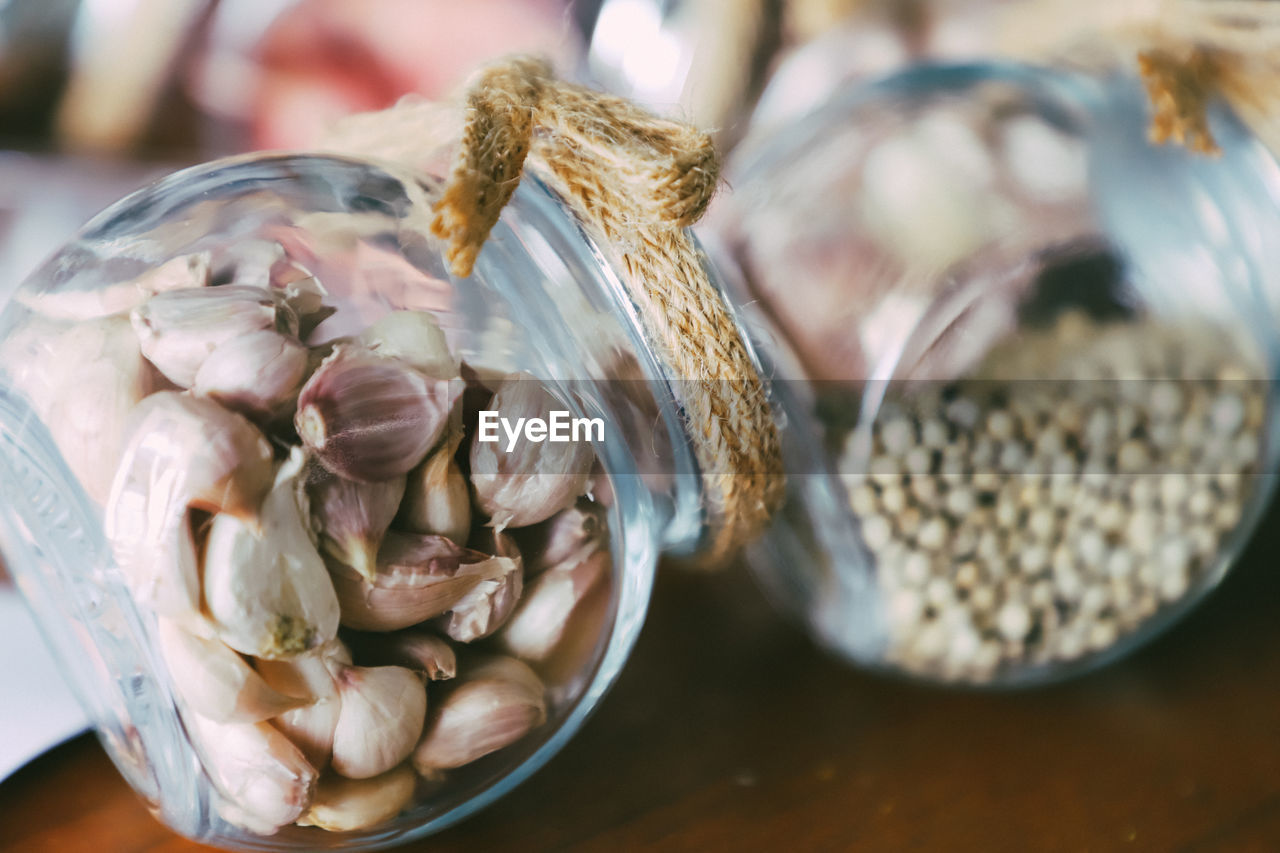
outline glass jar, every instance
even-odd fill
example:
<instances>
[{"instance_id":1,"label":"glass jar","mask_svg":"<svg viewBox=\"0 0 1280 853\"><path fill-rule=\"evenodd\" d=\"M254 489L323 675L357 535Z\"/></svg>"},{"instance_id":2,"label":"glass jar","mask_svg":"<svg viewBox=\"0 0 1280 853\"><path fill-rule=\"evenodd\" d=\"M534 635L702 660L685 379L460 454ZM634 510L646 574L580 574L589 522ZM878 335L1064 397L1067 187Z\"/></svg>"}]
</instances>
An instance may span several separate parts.
<instances>
[{"instance_id":1,"label":"glass jar","mask_svg":"<svg viewBox=\"0 0 1280 853\"><path fill-rule=\"evenodd\" d=\"M350 159L309 156L253 156L220 161L176 173L110 207L23 284L0 318L0 491L0 542L12 572L117 766L160 819L184 836L225 847L260 850L381 847L420 837L466 817L523 781L571 738L617 677L643 622L658 554L693 555L710 537L699 476L673 395L673 378L647 345L617 276L558 199L533 175L525 178L468 279L451 277L427 225L441 182ZM235 643L218 610L214 574L230 571L213 553L229 498L211 523L183 511L181 523L203 555L199 614L173 608L173 588L143 583L120 567L138 556L122 549L132 518L154 520L145 513L118 510L133 478L145 480L152 495L172 485L181 493L184 446L198 460L221 459L227 436L208 428L191 438L174 429L139 442L146 406L181 421L174 351L181 362L222 318L215 309L174 325L173 353L155 350L164 322L153 302L199 285L201 298L231 286L269 291L277 335L290 305L289 333L311 344L311 383L387 312L431 312L468 379L446 383L467 412L475 388L518 372L578 418L599 419L590 478L577 505L511 536L524 558L525 596L555 570L577 605L552 658L529 657L511 632L520 610L493 637L457 646L458 684L474 664L473 646L528 660L545 685L544 721L515 742L457 768L437 755L420 779L398 767L395 792L354 790L356 806L341 800L320 817L291 801L256 809L256 785L299 785L299 756L242 708L246 697L281 701L243 668L247 662L264 678L293 654L329 654L310 630L295 647L290 634L259 654ZM288 527L266 515L297 453L286 448L311 428L238 411L272 437L275 478L261 509L262 536ZM365 678L392 655L373 633L351 634L343 627L346 661L324 658L334 684ZM221 637L219 672L240 680L237 708L217 706L217 726L208 726L205 687L184 685L184 667L202 667ZM608 543L603 580L585 579L565 553L599 541L602 521ZM340 832L292 825L297 817L340 828L352 824L351 808L379 808L388 813L368 826ZM251 762L255 751L289 754L262 773L238 776L225 762ZM463 689L429 683L428 732L451 698ZM324 698L311 681L292 693L278 678L268 684L280 695ZM341 716L329 746L313 764L337 766ZM202 389L198 370L194 388L229 411L237 401ZM580 528L553 526L586 505ZM166 643L166 630L187 640L177 656ZM506 553L490 541L484 555L491 563ZM319 495L305 486L314 524ZM567 468L542 472L553 480L570 480ZM304 306L317 295L335 314ZM152 346L143 362L138 347L144 333ZM386 360L390 337L371 345ZM294 493L291 512L308 516Z\"/></svg>"},{"instance_id":2,"label":"glass jar","mask_svg":"<svg viewBox=\"0 0 1280 853\"><path fill-rule=\"evenodd\" d=\"M984 685L1015 685L1064 678L1122 656L1176 621L1221 582L1271 495L1276 457L1275 396L1279 171L1268 153L1228 114L1212 116L1222 155L1212 159L1146 141L1147 105L1135 81L1003 65L923 67L843 91L817 111L736 155L728 169L729 192L711 218L715 241L741 272L737 299L753 307L747 324L773 327L776 374L805 375L809 383L774 383L788 413L789 432L816 435L814 443L788 441L789 502L751 560L773 597L807 624L825 646L861 665L923 679Z\"/></svg>"}]
</instances>

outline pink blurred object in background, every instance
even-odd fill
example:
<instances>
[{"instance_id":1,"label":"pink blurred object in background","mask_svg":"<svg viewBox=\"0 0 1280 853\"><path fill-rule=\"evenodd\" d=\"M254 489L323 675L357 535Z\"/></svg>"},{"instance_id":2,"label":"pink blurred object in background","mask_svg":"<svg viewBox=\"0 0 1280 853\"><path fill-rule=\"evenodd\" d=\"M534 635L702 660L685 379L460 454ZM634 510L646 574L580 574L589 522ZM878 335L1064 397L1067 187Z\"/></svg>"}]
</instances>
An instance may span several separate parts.
<instances>
[{"instance_id":1,"label":"pink blurred object in background","mask_svg":"<svg viewBox=\"0 0 1280 853\"><path fill-rule=\"evenodd\" d=\"M385 108L410 92L435 99L446 95L464 81L467 73L486 60L511 53L530 52L548 56L564 70L572 69L581 53L581 40L566 2L559 0L364 0L306 0L250 10L247 0L222 2L210 26L206 51L193 62L189 78L193 97L210 113L247 125L249 147L290 150L310 147L335 120L352 113Z\"/></svg>"}]
</instances>

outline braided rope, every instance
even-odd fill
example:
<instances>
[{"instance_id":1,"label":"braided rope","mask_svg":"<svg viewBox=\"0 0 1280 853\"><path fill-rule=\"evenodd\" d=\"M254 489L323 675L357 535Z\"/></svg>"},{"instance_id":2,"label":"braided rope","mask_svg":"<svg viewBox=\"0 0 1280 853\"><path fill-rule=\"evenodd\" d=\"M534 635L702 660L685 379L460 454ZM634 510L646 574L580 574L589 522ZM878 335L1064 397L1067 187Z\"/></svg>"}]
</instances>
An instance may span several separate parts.
<instances>
[{"instance_id":1,"label":"braided rope","mask_svg":"<svg viewBox=\"0 0 1280 853\"><path fill-rule=\"evenodd\" d=\"M701 257L685 229L703 214L717 186L719 158L708 136L688 126L655 117L627 101L554 79L545 63L521 57L485 68L469 91L462 140L446 189L436 208L432 231L449 242L448 258L455 275L469 275L479 251L517 185L527 156L534 156L581 221L617 257L624 281L650 343L679 380L675 385L697 461L703 472L708 514L714 531L708 561L720 562L762 529L781 501L783 487L778 436L764 388L722 294L708 279Z\"/></svg>"}]
</instances>

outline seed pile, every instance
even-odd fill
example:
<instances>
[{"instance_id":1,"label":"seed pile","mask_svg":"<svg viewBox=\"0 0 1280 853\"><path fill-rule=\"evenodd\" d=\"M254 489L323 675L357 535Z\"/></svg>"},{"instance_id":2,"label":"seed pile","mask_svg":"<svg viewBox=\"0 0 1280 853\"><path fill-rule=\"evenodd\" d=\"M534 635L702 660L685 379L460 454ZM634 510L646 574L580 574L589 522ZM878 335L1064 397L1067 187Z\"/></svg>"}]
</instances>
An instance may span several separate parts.
<instances>
[{"instance_id":1,"label":"seed pile","mask_svg":"<svg viewBox=\"0 0 1280 853\"><path fill-rule=\"evenodd\" d=\"M612 574L603 506L585 496L595 458L587 444L525 443L509 453L475 440L474 411L486 408L532 416L565 406L527 374L489 380L457 360L429 312L392 311L358 335L316 343L316 328L333 313L325 287L281 253L261 282L213 285L207 254L175 259L140 279L71 301L58 294L32 300L30 322L7 342L2 356L88 494L103 506L106 535L132 596L155 617L155 637L189 733L216 792L219 814L232 823L264 836L292 823L336 831L372 828L413 805L418 791L440 791L452 771L517 742L546 722L548 706L576 689L603 632Z\"/></svg>"},{"instance_id":2,"label":"seed pile","mask_svg":"<svg viewBox=\"0 0 1280 853\"><path fill-rule=\"evenodd\" d=\"M841 462L849 499L875 563L888 631L888 661L912 672L948 680L986 682L1026 668L1073 660L1107 649L1159 611L1195 589L1241 516L1259 460L1266 392L1253 367L1225 338L1205 330L1143 322L1097 324L1067 314L1049 331L1024 334L996 348L979 369L960 381L891 391L870 431L851 433Z\"/></svg>"}]
</instances>

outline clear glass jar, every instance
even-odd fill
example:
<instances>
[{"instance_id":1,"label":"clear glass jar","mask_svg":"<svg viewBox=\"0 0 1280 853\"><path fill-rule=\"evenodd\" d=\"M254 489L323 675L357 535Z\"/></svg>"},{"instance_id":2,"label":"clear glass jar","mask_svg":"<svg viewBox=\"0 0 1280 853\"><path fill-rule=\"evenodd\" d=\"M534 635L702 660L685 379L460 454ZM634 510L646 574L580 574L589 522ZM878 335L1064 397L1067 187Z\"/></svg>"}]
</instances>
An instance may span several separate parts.
<instances>
[{"instance_id":1,"label":"clear glass jar","mask_svg":"<svg viewBox=\"0 0 1280 853\"><path fill-rule=\"evenodd\" d=\"M400 174L357 160L304 156L256 156L220 161L176 173L105 210L23 285L0 318L0 500L0 546L45 635L94 720L100 738L120 770L162 821L187 837L224 847L259 850L381 847L424 836L474 813L531 775L570 739L615 680L643 623L658 553L693 555L709 536L699 477L672 393L672 378L644 341L637 319L613 270L563 206L533 175L525 178L468 279L452 278L426 225L439 180ZM431 311L456 357L491 376L519 371L536 377L574 416L602 418L605 438L595 441L591 494L606 522L612 569L604 580L603 614L569 666L538 671L546 683L546 720L514 743L447 774L443 783L418 779L412 802L397 815L357 831L335 832L291 825L246 828L238 796L218 769L218 746L203 736L162 652L156 616L133 595L110 542L102 504L121 476L113 473L129 404L110 404L117 376L103 358L139 355L127 313L141 301L137 279L158 268L188 270L193 256L206 262L211 285L262 283L282 264L299 263L320 280L335 314L302 338L314 343L356 334L389 310ZM158 483L174 473L164 463L151 472ZM104 325L123 329L127 345L113 340ZM205 564L203 607L209 608L209 564ZM152 375L153 387L173 387Z\"/></svg>"},{"instance_id":2,"label":"clear glass jar","mask_svg":"<svg viewBox=\"0 0 1280 853\"><path fill-rule=\"evenodd\" d=\"M1279 171L1267 151L1227 114L1212 117L1223 155L1212 159L1146 141L1147 106L1136 81L996 64L924 67L844 90L812 114L735 155L728 168L729 191L710 219L715 244L741 273L737 298L750 307L747 324L774 329L775 375L807 376L809 383L774 383L788 410L788 503L751 560L773 597L807 624L822 644L859 665L930 680L987 685L1031 684L1079 673L1124 655L1177 620L1221 582L1271 495L1277 450L1275 407Z\"/></svg>"}]
</instances>

